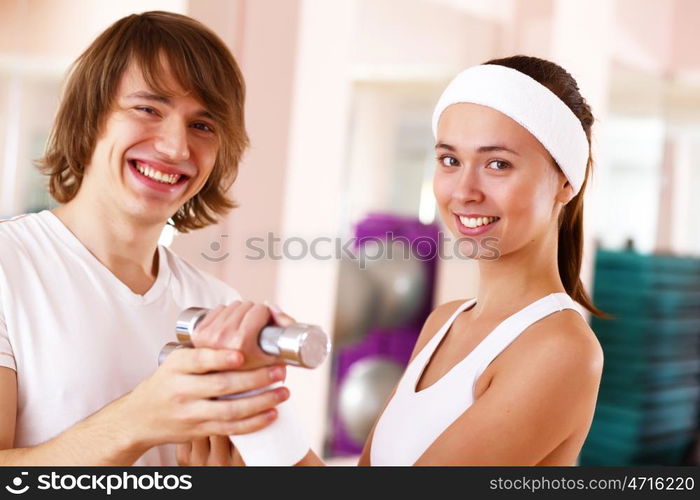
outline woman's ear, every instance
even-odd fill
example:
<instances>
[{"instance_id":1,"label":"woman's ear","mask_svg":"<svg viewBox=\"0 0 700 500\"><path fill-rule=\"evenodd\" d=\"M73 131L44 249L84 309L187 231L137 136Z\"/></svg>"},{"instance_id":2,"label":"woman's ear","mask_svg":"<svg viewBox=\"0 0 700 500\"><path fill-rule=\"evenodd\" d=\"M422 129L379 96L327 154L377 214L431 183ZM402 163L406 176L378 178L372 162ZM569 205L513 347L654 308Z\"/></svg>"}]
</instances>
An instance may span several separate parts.
<instances>
[{"instance_id":1,"label":"woman's ear","mask_svg":"<svg viewBox=\"0 0 700 500\"><path fill-rule=\"evenodd\" d=\"M568 180L565 180L564 184L560 187L556 196L556 200L560 202L565 205L575 197L573 187Z\"/></svg>"}]
</instances>

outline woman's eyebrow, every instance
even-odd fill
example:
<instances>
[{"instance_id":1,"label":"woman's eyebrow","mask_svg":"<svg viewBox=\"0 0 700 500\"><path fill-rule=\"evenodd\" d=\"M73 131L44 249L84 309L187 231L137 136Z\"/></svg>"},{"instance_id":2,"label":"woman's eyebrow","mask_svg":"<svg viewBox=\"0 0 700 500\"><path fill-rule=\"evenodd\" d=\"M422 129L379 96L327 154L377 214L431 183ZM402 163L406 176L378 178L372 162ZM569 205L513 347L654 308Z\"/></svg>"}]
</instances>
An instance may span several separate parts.
<instances>
[{"instance_id":1,"label":"woman's eyebrow","mask_svg":"<svg viewBox=\"0 0 700 500\"><path fill-rule=\"evenodd\" d=\"M477 153L481 153L499 151L505 151L517 156L521 156L517 152L503 145L490 145L488 146L482 146L477 149Z\"/></svg>"},{"instance_id":2,"label":"woman's eyebrow","mask_svg":"<svg viewBox=\"0 0 700 500\"><path fill-rule=\"evenodd\" d=\"M481 146L476 149L476 153L484 153L498 151L505 151L517 156L521 156L517 152L503 145L488 145L486 146ZM444 149L449 151L456 152L456 148L448 144L443 143L439 143L435 145L435 149Z\"/></svg>"}]
</instances>

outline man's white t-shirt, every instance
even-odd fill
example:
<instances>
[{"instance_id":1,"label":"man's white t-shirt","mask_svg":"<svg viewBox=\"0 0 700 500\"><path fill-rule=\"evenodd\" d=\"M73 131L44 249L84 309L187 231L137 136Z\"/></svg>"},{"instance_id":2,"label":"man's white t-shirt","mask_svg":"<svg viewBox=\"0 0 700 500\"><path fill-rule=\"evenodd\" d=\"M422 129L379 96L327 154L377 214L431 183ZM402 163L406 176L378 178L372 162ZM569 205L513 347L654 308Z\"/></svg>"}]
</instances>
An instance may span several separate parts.
<instances>
[{"instance_id":1,"label":"man's white t-shirt","mask_svg":"<svg viewBox=\"0 0 700 500\"><path fill-rule=\"evenodd\" d=\"M52 212L44 211L0 222L0 365L16 370L18 386L18 406L15 447L29 447L45 442L130 391L156 369L158 354L163 345L175 340L174 328L178 313L188 307L213 307L240 299L239 293L225 283L196 269L163 246L158 246L159 266L157 280L144 295L135 294L98 261ZM136 465L176 465L175 444L154 447L137 460Z\"/></svg>"}]
</instances>

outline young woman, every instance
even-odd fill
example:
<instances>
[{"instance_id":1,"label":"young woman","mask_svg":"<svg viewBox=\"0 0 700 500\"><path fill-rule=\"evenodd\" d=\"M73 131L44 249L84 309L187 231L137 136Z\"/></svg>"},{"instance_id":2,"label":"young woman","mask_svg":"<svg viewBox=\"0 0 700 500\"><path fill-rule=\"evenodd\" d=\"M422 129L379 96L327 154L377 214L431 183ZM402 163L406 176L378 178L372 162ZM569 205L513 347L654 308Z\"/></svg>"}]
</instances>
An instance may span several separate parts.
<instances>
[{"instance_id":1,"label":"young woman","mask_svg":"<svg viewBox=\"0 0 700 500\"><path fill-rule=\"evenodd\" d=\"M428 317L405 372L368 439L358 465L574 465L592 421L604 357L594 334L576 308L576 303L599 315L580 282L583 234L583 193L591 166L590 141L593 116L570 74L552 62L532 57L519 56L496 60L465 70L450 83L437 104L433 119L437 156L433 187L443 222L452 233L477 250L481 278L476 298L443 304ZM321 464L311 451L298 464ZM200 449L198 461L206 462L207 450ZM181 450L181 458L194 448Z\"/></svg>"},{"instance_id":2,"label":"young woman","mask_svg":"<svg viewBox=\"0 0 700 500\"><path fill-rule=\"evenodd\" d=\"M531 57L518 56L491 61L461 73L448 87L438 103L433 117L437 158L433 187L443 222L456 237L465 237L478 251L480 281L476 298L441 305L430 315L422 331L409 366L367 442L360 464L473 465L574 465L592 421L603 363L602 350L593 332L575 308L575 302L598 315L580 280L583 233L583 192L591 165L590 140L593 117L572 76L554 63ZM482 249L486 237L497 247L497 255Z\"/></svg>"}]
</instances>

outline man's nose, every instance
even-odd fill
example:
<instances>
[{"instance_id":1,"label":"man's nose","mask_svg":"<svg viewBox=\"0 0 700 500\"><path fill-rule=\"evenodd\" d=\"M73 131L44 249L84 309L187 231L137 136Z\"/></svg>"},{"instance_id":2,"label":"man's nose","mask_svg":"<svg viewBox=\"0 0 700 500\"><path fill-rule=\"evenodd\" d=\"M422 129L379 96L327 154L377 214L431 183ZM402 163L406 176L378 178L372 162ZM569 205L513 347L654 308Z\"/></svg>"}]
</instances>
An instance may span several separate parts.
<instances>
[{"instance_id":1,"label":"man's nose","mask_svg":"<svg viewBox=\"0 0 700 500\"><path fill-rule=\"evenodd\" d=\"M172 161L184 161L189 159L190 155L188 140L188 128L186 123L174 116L162 121L155 143L155 149Z\"/></svg>"},{"instance_id":2,"label":"man's nose","mask_svg":"<svg viewBox=\"0 0 700 500\"><path fill-rule=\"evenodd\" d=\"M466 165L462 169L458 182L453 191L453 198L463 204L470 202L478 202L483 200L483 194L478 167L474 166Z\"/></svg>"}]
</instances>

